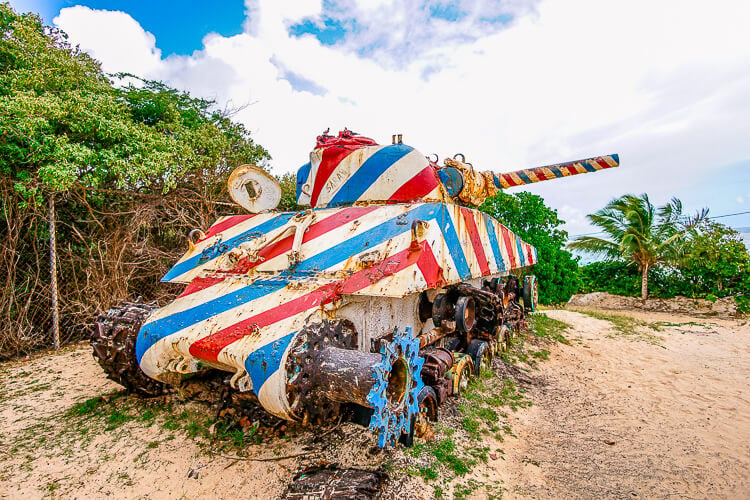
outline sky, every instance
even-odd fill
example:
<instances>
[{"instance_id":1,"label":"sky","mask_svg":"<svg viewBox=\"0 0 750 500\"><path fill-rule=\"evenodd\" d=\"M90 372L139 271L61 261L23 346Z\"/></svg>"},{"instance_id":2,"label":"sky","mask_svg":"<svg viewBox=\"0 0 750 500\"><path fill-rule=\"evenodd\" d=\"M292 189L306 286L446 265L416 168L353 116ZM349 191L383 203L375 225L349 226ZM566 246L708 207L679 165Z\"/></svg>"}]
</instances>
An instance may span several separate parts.
<instances>
[{"instance_id":1,"label":"sky","mask_svg":"<svg viewBox=\"0 0 750 500\"><path fill-rule=\"evenodd\" d=\"M444 158L460 152L479 170L506 171L619 152L621 168L529 186L567 221L565 228L571 235L595 232L584 217L621 194L647 192L654 203L663 204L676 195L691 213L707 206L713 216L750 211L750 37L747 32L750 4L745 0L701 2L690 0L511 0L494 2L475 0L295 0L197 1L57 0L10 0L15 10L38 12L47 24L54 24L101 63L106 72L132 72L217 101L219 107L238 110L235 116L272 155L271 170L276 174L293 171L306 162L317 135L329 128L334 132L346 127L386 144L395 132L418 150ZM749 213L716 220L737 228L750 228Z\"/></svg>"}]
</instances>

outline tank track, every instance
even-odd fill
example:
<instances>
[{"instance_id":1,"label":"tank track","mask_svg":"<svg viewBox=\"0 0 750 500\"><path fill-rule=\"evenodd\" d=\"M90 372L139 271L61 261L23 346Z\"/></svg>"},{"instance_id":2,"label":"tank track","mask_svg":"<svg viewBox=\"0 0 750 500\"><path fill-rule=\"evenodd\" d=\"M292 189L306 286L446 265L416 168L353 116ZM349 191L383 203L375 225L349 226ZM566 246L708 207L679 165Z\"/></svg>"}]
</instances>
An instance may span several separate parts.
<instances>
[{"instance_id":1,"label":"tank track","mask_svg":"<svg viewBox=\"0 0 750 500\"><path fill-rule=\"evenodd\" d=\"M143 303L138 302L125 302L99 315L90 339L94 357L110 379L125 387L130 392L134 392L144 396L159 396L164 392L165 388L164 384L148 377L140 368L136 359L135 346L137 335L146 318L159 307L154 303Z\"/></svg>"}]
</instances>

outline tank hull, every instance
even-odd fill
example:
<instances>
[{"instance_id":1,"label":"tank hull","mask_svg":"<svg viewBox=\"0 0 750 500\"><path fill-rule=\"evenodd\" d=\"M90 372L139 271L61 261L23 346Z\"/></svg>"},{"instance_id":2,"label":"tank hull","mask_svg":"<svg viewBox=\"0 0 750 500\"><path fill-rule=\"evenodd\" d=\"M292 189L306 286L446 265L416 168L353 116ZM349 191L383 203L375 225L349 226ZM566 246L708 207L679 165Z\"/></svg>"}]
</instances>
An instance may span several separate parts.
<instances>
[{"instance_id":1,"label":"tank hull","mask_svg":"<svg viewBox=\"0 0 750 500\"><path fill-rule=\"evenodd\" d=\"M484 212L446 203L415 203L407 204L353 206L310 210L296 213L271 213L223 218L216 222L177 264L164 276L163 281L187 283L185 293L150 316L139 332L136 344L136 356L141 369L150 377L166 382L176 382L182 375L211 367L236 373L231 382L241 390L253 390L266 410L285 419L297 418L287 398L287 358L299 331L306 325L325 319L349 319L357 327L357 350L371 352L374 341L396 328L410 327L416 336L433 328L431 318L421 322L417 310L420 292L434 294L447 286L463 282L476 282L536 263L536 250Z\"/></svg>"}]
</instances>

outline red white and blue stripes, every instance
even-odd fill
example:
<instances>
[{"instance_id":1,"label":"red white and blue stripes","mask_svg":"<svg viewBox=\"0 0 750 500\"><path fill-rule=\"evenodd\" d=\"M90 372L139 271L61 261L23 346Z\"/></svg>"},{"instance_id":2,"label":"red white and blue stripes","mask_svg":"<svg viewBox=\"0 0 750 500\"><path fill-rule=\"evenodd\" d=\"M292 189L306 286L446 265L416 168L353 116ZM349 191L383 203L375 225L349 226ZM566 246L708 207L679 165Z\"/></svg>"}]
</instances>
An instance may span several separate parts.
<instances>
[{"instance_id":1,"label":"red white and blue stripes","mask_svg":"<svg viewBox=\"0 0 750 500\"><path fill-rule=\"evenodd\" d=\"M266 409L279 416L288 417L290 411L284 392L286 350L295 333L314 315L320 315L325 307L348 295L399 297L473 278L493 275L536 263L536 250L485 213L455 205L440 203L418 203L321 209L299 214L281 213L228 217L219 220L193 250L181 259L165 277L165 281L189 283L183 295L150 317L139 333L136 349L140 365L149 376L165 379L173 371L195 371L201 363L244 374ZM299 217L311 217L298 250L299 260L290 267L289 254L293 248L293 234L272 240L249 258L240 257L228 268L224 256L273 230L283 235L286 228L299 223ZM416 223L425 229L417 236L413 229Z\"/></svg>"},{"instance_id":2,"label":"red white and blue stripes","mask_svg":"<svg viewBox=\"0 0 750 500\"><path fill-rule=\"evenodd\" d=\"M309 166L303 167L298 175L298 204L316 207L341 206L358 202L373 201L385 202L438 201L442 199L438 181L434 169L423 155L412 147L402 144L387 145L349 146L331 145L315 149L311 154Z\"/></svg>"}]
</instances>

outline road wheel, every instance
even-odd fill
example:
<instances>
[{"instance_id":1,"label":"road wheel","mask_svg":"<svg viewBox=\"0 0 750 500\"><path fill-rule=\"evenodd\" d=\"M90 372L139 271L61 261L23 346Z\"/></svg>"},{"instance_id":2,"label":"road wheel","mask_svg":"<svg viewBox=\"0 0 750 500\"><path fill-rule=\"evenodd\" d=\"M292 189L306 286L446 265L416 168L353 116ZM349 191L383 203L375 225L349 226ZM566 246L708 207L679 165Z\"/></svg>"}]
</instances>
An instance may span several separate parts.
<instances>
[{"instance_id":1,"label":"road wheel","mask_svg":"<svg viewBox=\"0 0 750 500\"><path fill-rule=\"evenodd\" d=\"M106 373L107 377L123 386L129 391L146 396L158 396L164 392L164 384L148 377L140 368L137 361L135 351L135 344L138 333L146 318L158 308L155 303L126 302L99 315L90 339L94 357Z\"/></svg>"},{"instance_id":2,"label":"road wheel","mask_svg":"<svg viewBox=\"0 0 750 500\"><path fill-rule=\"evenodd\" d=\"M512 332L508 325L503 324L497 328L496 332L496 338L498 347L500 352L505 352L509 350L511 343L512 336Z\"/></svg>"},{"instance_id":3,"label":"road wheel","mask_svg":"<svg viewBox=\"0 0 750 500\"><path fill-rule=\"evenodd\" d=\"M424 386L418 395L419 413L412 417L409 433L403 435L402 443L408 447L413 446L415 437L423 438L427 438L432 434L430 422L436 422L438 417L438 402L436 394L432 387Z\"/></svg>"},{"instance_id":4,"label":"road wheel","mask_svg":"<svg viewBox=\"0 0 750 500\"><path fill-rule=\"evenodd\" d=\"M473 366L473 362L470 357L466 357L459 361L455 370L454 387L454 393L458 395L464 395L468 389L469 383L473 375L474 370Z\"/></svg>"},{"instance_id":5,"label":"road wheel","mask_svg":"<svg viewBox=\"0 0 750 500\"><path fill-rule=\"evenodd\" d=\"M483 340L475 339L470 342L468 349L468 352L472 359L473 365L473 372L475 376L479 376L483 370L491 371L492 367L492 351L488 342Z\"/></svg>"},{"instance_id":6,"label":"road wheel","mask_svg":"<svg viewBox=\"0 0 750 500\"><path fill-rule=\"evenodd\" d=\"M523 296L524 307L527 312L533 312L537 310L538 296L538 283L535 275L528 275L524 277Z\"/></svg>"}]
</instances>

